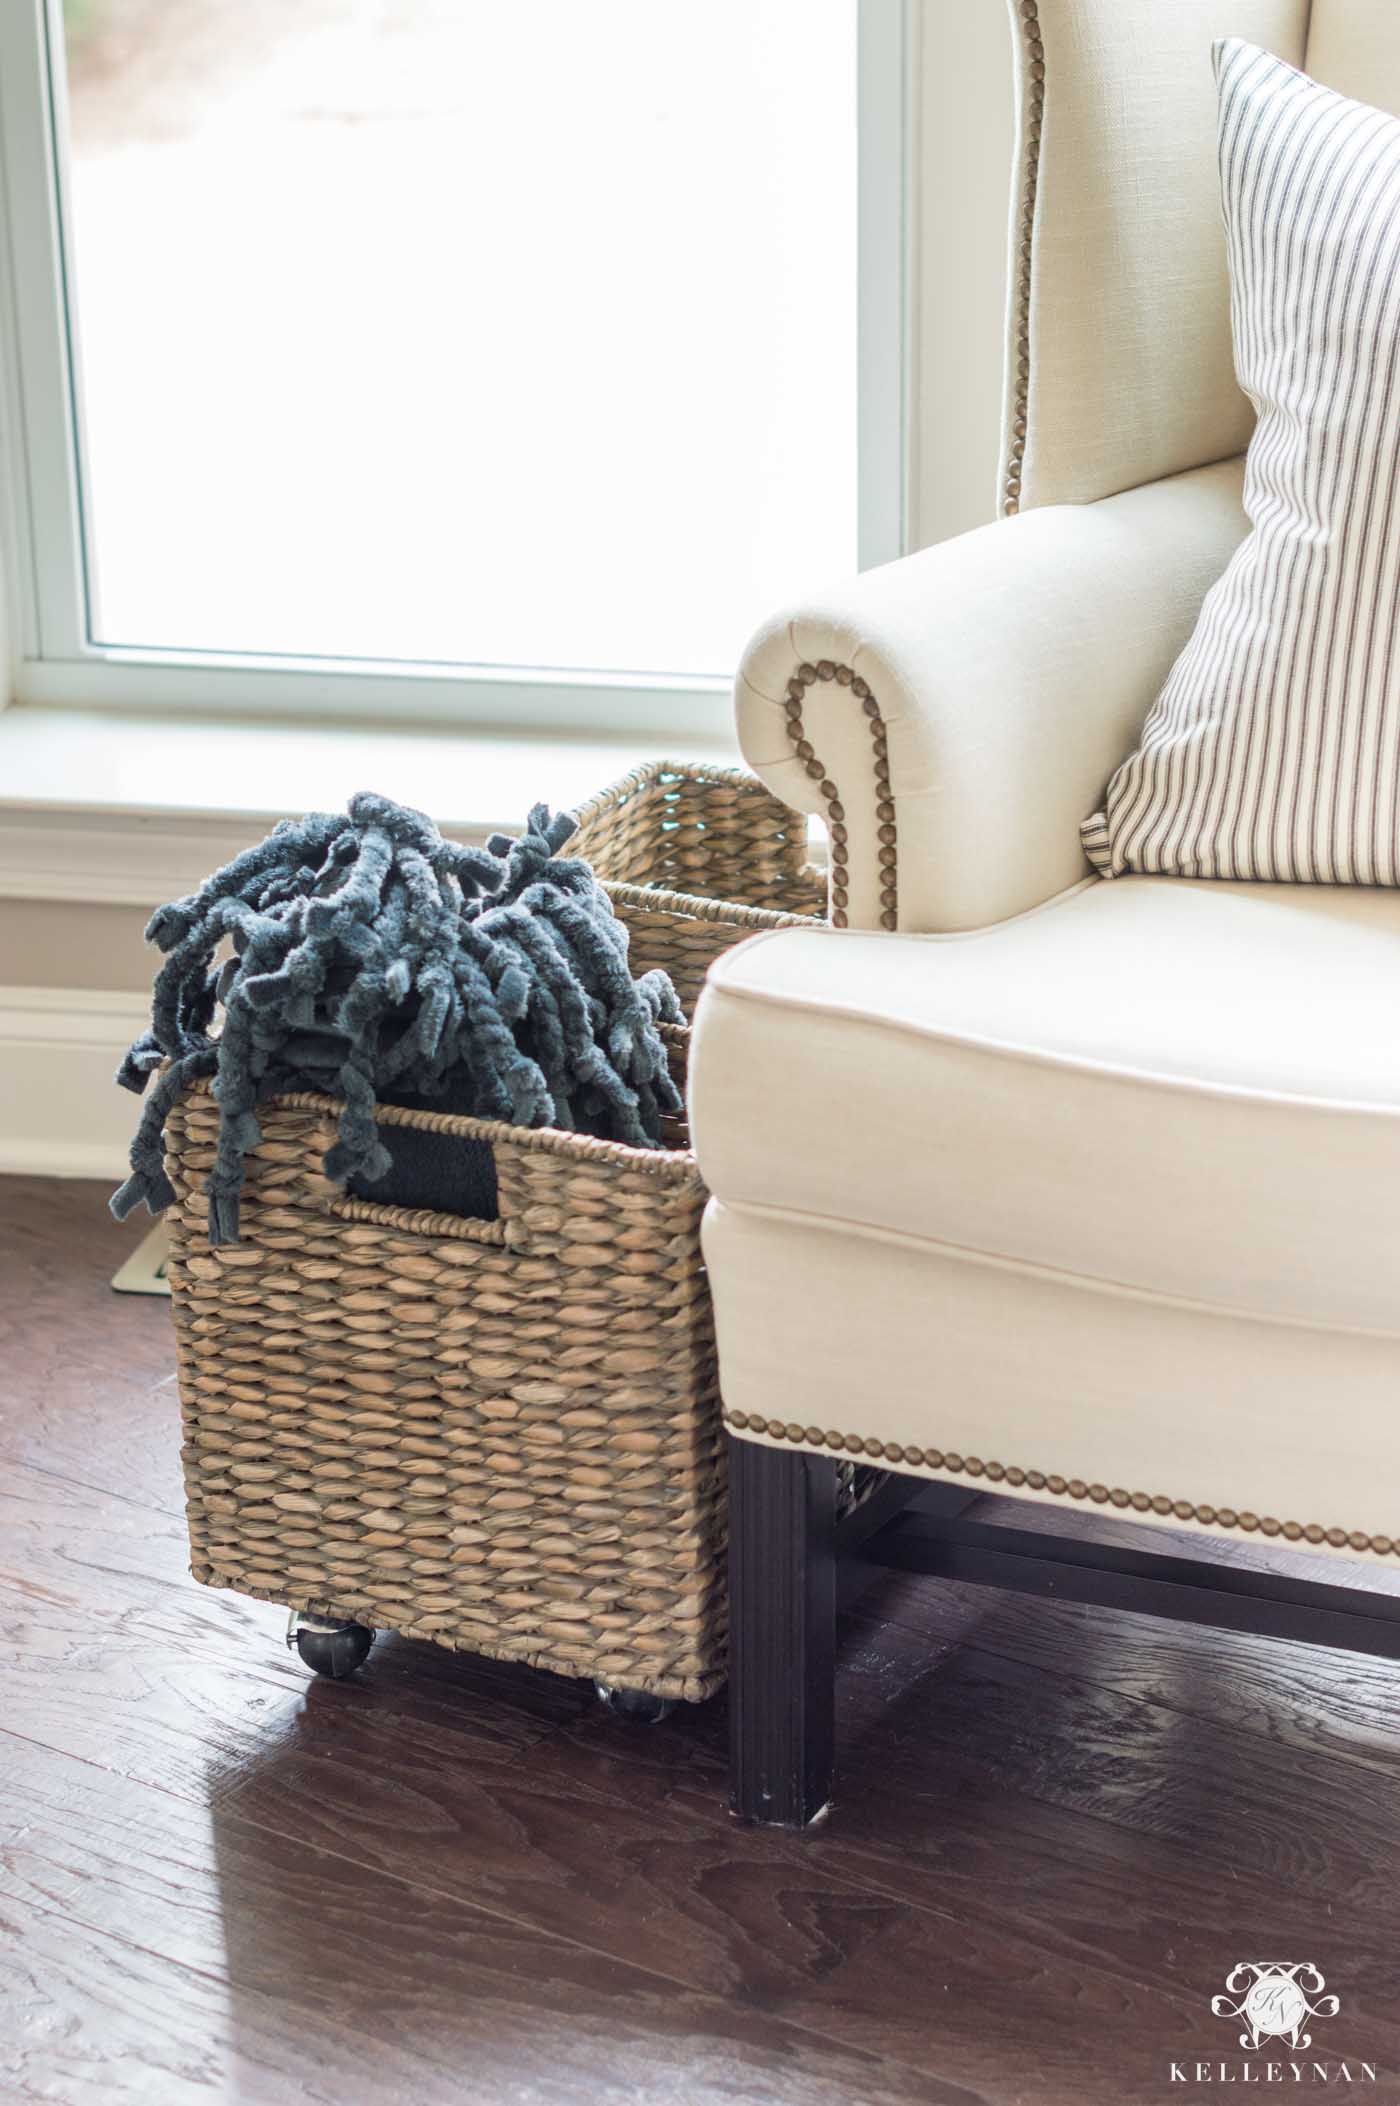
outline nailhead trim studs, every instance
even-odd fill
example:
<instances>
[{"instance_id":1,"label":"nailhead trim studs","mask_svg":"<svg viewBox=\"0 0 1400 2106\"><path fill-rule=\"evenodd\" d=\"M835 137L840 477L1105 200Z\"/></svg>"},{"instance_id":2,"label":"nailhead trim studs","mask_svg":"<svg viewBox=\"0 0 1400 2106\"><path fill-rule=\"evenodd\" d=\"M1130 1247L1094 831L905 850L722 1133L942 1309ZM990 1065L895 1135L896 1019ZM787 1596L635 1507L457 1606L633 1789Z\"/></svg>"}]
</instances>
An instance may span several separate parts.
<instances>
[{"instance_id":1,"label":"nailhead trim studs","mask_svg":"<svg viewBox=\"0 0 1400 2106\"><path fill-rule=\"evenodd\" d=\"M724 1424L735 1432L761 1433L776 1441L800 1441L806 1446L865 1456L873 1460L896 1463L1040 1491L1077 1501L1206 1524L1287 1541L1394 1557L1400 1552L1400 1544L1390 1535L1287 1521L1209 1504L1121 1489L975 1457L847 1434L802 1429L740 1412L725 1412Z\"/></svg>"},{"instance_id":2,"label":"nailhead trim studs","mask_svg":"<svg viewBox=\"0 0 1400 2106\"><path fill-rule=\"evenodd\" d=\"M1041 134L1043 129L1045 66L1037 0L1020 0L1019 17L1023 51L1025 134L1014 295L1015 337L1015 367L1010 434L1002 510L1008 516L1019 512L1024 450L1028 426L1028 399L1030 368L1030 305L1035 214Z\"/></svg>"},{"instance_id":3,"label":"nailhead trim studs","mask_svg":"<svg viewBox=\"0 0 1400 2106\"><path fill-rule=\"evenodd\" d=\"M801 662L787 683L785 706L788 735L808 777L817 782L826 807L830 842L830 921L835 928L848 926L849 882L849 850L845 808L836 785L808 739L803 718L805 691L817 682L833 682L852 691L867 721L871 737L876 795L877 854L880 871L880 928L893 932L898 926L897 837L889 768L886 731L878 702L865 681L848 665L824 659L814 664Z\"/></svg>"}]
</instances>

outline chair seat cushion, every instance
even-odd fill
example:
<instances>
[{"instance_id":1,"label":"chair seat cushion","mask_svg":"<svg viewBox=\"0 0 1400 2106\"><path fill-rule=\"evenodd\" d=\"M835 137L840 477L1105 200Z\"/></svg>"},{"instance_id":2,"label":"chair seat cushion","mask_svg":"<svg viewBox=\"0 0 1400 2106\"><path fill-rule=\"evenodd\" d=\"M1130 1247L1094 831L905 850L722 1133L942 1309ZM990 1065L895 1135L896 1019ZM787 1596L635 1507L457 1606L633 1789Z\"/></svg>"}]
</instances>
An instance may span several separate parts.
<instances>
[{"instance_id":1,"label":"chair seat cushion","mask_svg":"<svg viewBox=\"0 0 1400 2106\"><path fill-rule=\"evenodd\" d=\"M959 1251L1269 1320L1400 1334L1400 897L1392 891L1131 878L1088 882L1022 918L965 935L928 937L794 930L757 937L713 967L697 1015L691 1074L692 1116L701 1167L719 1200L906 1235Z\"/></svg>"}]
</instances>

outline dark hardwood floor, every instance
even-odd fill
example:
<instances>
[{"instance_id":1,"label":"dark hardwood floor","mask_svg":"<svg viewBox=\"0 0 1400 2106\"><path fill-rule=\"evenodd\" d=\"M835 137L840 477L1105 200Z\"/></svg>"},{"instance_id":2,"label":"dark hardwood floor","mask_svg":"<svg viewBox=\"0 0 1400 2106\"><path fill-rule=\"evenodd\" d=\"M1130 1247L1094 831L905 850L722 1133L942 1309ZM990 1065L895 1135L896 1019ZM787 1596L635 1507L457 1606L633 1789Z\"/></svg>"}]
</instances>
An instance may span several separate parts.
<instances>
[{"instance_id":1,"label":"dark hardwood floor","mask_svg":"<svg viewBox=\"0 0 1400 2106\"><path fill-rule=\"evenodd\" d=\"M0 1178L0 2098L60 2102L531 2106L760 2106L1117 2106L1192 2095L1197 2064L1240 2066L1239 2030L1209 2008L1234 1963L1263 1957L1314 1961L1341 2011L1315 2023L1299 2089L1400 2102L1400 1666L904 1578L884 1580L844 1628L838 1803L806 1837L740 1830L725 1812L723 1699L647 1730L612 1721L578 1684L382 1637L357 1684L316 1684L284 1649L277 1610L199 1588L187 1577L168 1307L109 1293L107 1280L145 1224L112 1227L97 1187Z\"/></svg>"}]
</instances>

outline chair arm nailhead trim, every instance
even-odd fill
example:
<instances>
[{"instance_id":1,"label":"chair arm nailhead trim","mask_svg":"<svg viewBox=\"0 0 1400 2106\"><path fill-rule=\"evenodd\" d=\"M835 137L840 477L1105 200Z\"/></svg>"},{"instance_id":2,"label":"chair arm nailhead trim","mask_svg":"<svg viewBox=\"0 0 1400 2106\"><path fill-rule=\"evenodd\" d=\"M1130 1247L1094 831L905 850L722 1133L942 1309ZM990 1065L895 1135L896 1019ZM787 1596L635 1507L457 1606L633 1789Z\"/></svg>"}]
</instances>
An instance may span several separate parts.
<instances>
[{"instance_id":1,"label":"chair arm nailhead trim","mask_svg":"<svg viewBox=\"0 0 1400 2106\"><path fill-rule=\"evenodd\" d=\"M723 1423L736 1433L751 1432L784 1441L930 1470L1049 1493L1053 1496L1208 1525L1295 1542L1387 1556L1400 1554L1400 1542L1388 1535L1277 1519L1204 1503L1091 1484L1034 1469L906 1444L888 1443L868 1437L798 1428L758 1414L726 1411Z\"/></svg>"},{"instance_id":2,"label":"chair arm nailhead trim","mask_svg":"<svg viewBox=\"0 0 1400 2106\"><path fill-rule=\"evenodd\" d=\"M849 688L861 705L871 734L876 794L877 854L881 875L880 928L893 932L898 925L897 844L894 801L892 797L885 726L878 702L864 679L848 665L823 659L815 664L800 662L787 684L785 706L787 729L797 757L810 779L817 781L827 809L831 865L830 893L832 926L846 928L849 896L849 859L845 811L838 788L807 737L803 719L805 690L817 682L831 682Z\"/></svg>"},{"instance_id":3,"label":"chair arm nailhead trim","mask_svg":"<svg viewBox=\"0 0 1400 2106\"><path fill-rule=\"evenodd\" d=\"M1021 0L1019 15L1023 57L1024 156L1017 230L1016 269L1013 292L1015 364L1002 510L1008 517L1019 510L1024 449L1027 435L1030 364L1030 306L1039 156L1044 112L1044 46L1039 23L1037 0Z\"/></svg>"}]
</instances>

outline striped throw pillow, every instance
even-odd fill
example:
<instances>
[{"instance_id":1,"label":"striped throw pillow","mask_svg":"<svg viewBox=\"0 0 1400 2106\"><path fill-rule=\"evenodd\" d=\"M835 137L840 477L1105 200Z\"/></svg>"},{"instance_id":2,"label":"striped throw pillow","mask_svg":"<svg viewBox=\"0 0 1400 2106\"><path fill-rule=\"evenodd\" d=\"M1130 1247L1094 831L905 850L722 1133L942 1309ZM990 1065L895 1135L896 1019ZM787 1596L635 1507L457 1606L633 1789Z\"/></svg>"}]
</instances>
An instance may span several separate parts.
<instances>
[{"instance_id":1,"label":"striped throw pillow","mask_svg":"<svg viewBox=\"0 0 1400 2106\"><path fill-rule=\"evenodd\" d=\"M1237 372L1259 415L1246 463L1245 505L1252 529L1205 600L1195 629L1147 719L1139 749L1114 773L1103 806L1080 830L1090 863L1106 878L1127 872L1306 883L1400 885L1400 120L1326 89L1264 51L1233 38L1216 45L1220 156Z\"/></svg>"}]
</instances>

